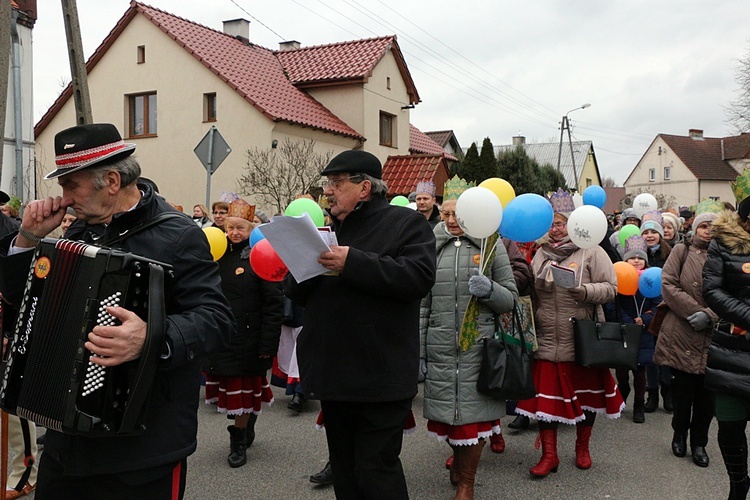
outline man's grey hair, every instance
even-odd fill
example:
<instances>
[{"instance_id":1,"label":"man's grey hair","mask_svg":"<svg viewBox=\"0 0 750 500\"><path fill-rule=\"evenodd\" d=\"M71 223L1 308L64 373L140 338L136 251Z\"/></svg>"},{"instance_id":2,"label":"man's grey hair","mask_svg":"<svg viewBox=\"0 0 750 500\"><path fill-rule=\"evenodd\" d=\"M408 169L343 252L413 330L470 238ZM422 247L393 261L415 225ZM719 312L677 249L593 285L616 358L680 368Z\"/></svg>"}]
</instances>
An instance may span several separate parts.
<instances>
[{"instance_id":1,"label":"man's grey hair","mask_svg":"<svg viewBox=\"0 0 750 500\"><path fill-rule=\"evenodd\" d=\"M106 173L113 170L120 174L121 182L121 187L127 186L136 181L141 176L141 169L139 164L135 157L131 155L112 163L90 168L91 177L95 190L101 189L106 185L105 178Z\"/></svg>"},{"instance_id":2,"label":"man's grey hair","mask_svg":"<svg viewBox=\"0 0 750 500\"><path fill-rule=\"evenodd\" d=\"M364 180L370 181L371 185L371 194L379 196L386 196L388 192L388 187L386 183L381 179L377 179L367 174L362 173L358 173L357 176L362 178L364 182Z\"/></svg>"}]
</instances>

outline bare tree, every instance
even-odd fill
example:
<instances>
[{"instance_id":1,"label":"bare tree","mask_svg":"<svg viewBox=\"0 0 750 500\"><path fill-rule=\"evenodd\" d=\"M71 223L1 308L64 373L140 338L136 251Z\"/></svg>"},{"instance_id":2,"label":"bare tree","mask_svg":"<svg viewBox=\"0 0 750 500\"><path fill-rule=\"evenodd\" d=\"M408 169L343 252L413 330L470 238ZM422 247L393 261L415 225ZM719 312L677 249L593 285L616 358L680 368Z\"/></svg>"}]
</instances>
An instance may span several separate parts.
<instances>
[{"instance_id":1,"label":"bare tree","mask_svg":"<svg viewBox=\"0 0 750 500\"><path fill-rule=\"evenodd\" d=\"M286 138L274 150L256 148L246 151L246 164L244 168L245 173L241 175L237 182L239 192L244 195L252 195L266 205L273 205L278 213L282 213L288 204L301 194L305 194L318 185L321 171L330 160L333 154L332 150L320 154L315 151L315 140L300 140L296 141Z\"/></svg>"},{"instance_id":2,"label":"bare tree","mask_svg":"<svg viewBox=\"0 0 750 500\"><path fill-rule=\"evenodd\" d=\"M602 187L608 188L617 187L615 179L611 177L605 177L602 181Z\"/></svg>"},{"instance_id":3,"label":"bare tree","mask_svg":"<svg viewBox=\"0 0 750 500\"><path fill-rule=\"evenodd\" d=\"M620 203L620 209L623 210L627 208L631 208L633 204L633 200L641 193L647 193L651 194L656 198L659 210L665 210L669 208L677 208L677 201L674 195L667 195L663 193L657 193L650 189L638 188L636 191L625 196Z\"/></svg>"},{"instance_id":4,"label":"bare tree","mask_svg":"<svg viewBox=\"0 0 750 500\"><path fill-rule=\"evenodd\" d=\"M735 81L738 85L737 92L737 98L724 108L727 116L727 124L731 126L737 134L750 131L750 50L743 58L738 60L737 66L735 69Z\"/></svg>"}]
</instances>

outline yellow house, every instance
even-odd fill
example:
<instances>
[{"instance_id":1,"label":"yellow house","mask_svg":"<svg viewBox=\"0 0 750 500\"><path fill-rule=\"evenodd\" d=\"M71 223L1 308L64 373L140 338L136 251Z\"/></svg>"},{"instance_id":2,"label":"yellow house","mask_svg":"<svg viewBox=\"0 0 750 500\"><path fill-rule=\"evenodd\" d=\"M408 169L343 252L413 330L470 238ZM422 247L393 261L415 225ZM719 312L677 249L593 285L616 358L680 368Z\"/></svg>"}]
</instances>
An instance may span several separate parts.
<instances>
[{"instance_id":1,"label":"yellow house","mask_svg":"<svg viewBox=\"0 0 750 500\"><path fill-rule=\"evenodd\" d=\"M420 100L394 35L313 47L300 47L297 42L285 42L275 51L249 43L249 22L241 19L224 22L224 31L218 31L134 1L86 64L94 121L115 123L126 141L135 143L144 176L151 178L170 202L188 209L206 199L206 171L193 151L211 127L215 125L233 151L211 177L211 200L216 200L223 191L234 192L246 162L245 151L255 148L273 148L287 138L314 140L319 153L359 148L372 152L384 163L389 155L409 154L409 109ZM35 126L38 180L54 168L54 134L75 124L72 90L69 86ZM56 184L41 180L37 196L60 192Z\"/></svg>"}]
</instances>

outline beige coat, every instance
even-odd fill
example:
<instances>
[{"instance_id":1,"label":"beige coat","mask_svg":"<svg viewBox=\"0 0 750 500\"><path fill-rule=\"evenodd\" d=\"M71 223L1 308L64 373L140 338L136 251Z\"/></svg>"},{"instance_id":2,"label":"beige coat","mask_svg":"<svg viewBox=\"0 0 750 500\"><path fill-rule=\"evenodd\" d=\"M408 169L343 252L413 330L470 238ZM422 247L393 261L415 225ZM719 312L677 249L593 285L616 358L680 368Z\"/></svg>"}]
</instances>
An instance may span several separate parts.
<instances>
[{"instance_id":1,"label":"beige coat","mask_svg":"<svg viewBox=\"0 0 750 500\"><path fill-rule=\"evenodd\" d=\"M579 249L558 264L564 267L573 267L582 272L582 285L586 290L586 301L578 304L566 289L558 287L539 275L546 259L541 248L537 253L532 262L535 278L535 287L538 299L538 306L535 313L535 318L539 348L535 354L535 358L556 362L575 362L575 356L572 317L592 319L596 308L599 318L604 319L600 304L614 301L617 289L617 279L613 265L606 252L601 247L597 246L586 250Z\"/></svg>"},{"instance_id":2,"label":"beige coat","mask_svg":"<svg viewBox=\"0 0 750 500\"><path fill-rule=\"evenodd\" d=\"M664 265L662 273L662 296L670 309L664 318L656 344L654 359L655 363L672 367L683 372L694 374L702 374L705 370L708 349L711 339L711 327L698 333L685 318L700 310L706 312L714 323L718 320L717 316L705 303L702 296L702 274L707 255L707 243L696 239L687 247L684 242L675 246ZM688 252L687 259L684 252Z\"/></svg>"}]
</instances>

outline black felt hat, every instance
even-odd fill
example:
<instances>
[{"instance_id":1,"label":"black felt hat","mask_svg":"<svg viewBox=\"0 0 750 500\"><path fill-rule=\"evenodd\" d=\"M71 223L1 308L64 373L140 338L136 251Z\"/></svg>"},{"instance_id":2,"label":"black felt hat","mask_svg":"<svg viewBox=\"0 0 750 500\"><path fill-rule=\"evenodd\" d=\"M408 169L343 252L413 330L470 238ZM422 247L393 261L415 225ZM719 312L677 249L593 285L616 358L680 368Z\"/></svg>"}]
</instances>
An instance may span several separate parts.
<instances>
[{"instance_id":1,"label":"black felt hat","mask_svg":"<svg viewBox=\"0 0 750 500\"><path fill-rule=\"evenodd\" d=\"M377 179L382 179L382 167L378 158L372 154L368 152L360 150L349 150L341 153L334 157L324 169L321 173L322 176L327 176L336 173L346 173L355 174L359 173L366 174Z\"/></svg>"},{"instance_id":2,"label":"black felt hat","mask_svg":"<svg viewBox=\"0 0 750 500\"><path fill-rule=\"evenodd\" d=\"M46 176L45 179L53 179L85 168L103 164L112 163L128 156L134 152L136 145L125 143L114 125L106 123L76 126L59 132L55 137L55 162L57 169Z\"/></svg>"}]
</instances>

